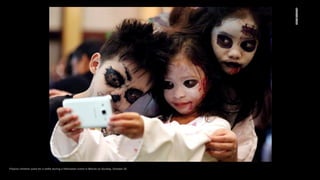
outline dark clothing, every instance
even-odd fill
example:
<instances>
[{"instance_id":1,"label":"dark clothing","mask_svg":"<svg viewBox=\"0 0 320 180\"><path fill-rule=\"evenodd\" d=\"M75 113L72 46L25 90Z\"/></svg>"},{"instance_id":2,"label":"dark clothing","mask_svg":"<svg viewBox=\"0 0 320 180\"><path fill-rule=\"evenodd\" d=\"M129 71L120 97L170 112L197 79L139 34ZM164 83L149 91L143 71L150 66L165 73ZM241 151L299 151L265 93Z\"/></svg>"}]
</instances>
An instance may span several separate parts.
<instances>
[{"instance_id":1,"label":"dark clothing","mask_svg":"<svg viewBox=\"0 0 320 180\"><path fill-rule=\"evenodd\" d=\"M84 91L87 90L91 82L93 75L90 71L82 75L77 75L66 77L66 78L56 82L50 84L49 89L54 89L63 90L69 92L73 94L79 93Z\"/></svg>"},{"instance_id":2,"label":"dark clothing","mask_svg":"<svg viewBox=\"0 0 320 180\"><path fill-rule=\"evenodd\" d=\"M58 107L62 107L62 104L63 100L68 98L72 98L72 96L68 95L64 96L57 96L49 99L49 132L50 136L51 136L53 129L58 120L57 112Z\"/></svg>"},{"instance_id":3,"label":"dark clothing","mask_svg":"<svg viewBox=\"0 0 320 180\"><path fill-rule=\"evenodd\" d=\"M58 120L57 112L56 112L58 108L62 106L62 102L63 100L68 98L72 98L72 96L68 95L64 96L57 96L49 99L49 115L48 130L48 134L49 140L48 144L49 150L49 160L54 162L58 162L58 161L52 154L50 150L50 143L49 145L51 135L54 128Z\"/></svg>"}]
</instances>

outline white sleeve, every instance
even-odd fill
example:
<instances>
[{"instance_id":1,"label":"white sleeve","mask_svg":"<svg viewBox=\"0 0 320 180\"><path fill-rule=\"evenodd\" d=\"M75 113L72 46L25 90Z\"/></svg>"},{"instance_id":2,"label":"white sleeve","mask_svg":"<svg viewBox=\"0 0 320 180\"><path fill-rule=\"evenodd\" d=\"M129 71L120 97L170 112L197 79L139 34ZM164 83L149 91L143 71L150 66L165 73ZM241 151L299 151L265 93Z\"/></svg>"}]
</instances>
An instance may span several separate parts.
<instances>
[{"instance_id":1,"label":"white sleeve","mask_svg":"<svg viewBox=\"0 0 320 180\"><path fill-rule=\"evenodd\" d=\"M216 130L222 128L230 129L230 124L225 120L218 117L214 117L210 122L203 122L199 124L194 126L189 124L187 125L181 125L176 122L169 123L165 124L157 118L151 118L143 117L144 123L144 132L142 145L136 160L139 161L215 161L217 160L208 155L205 155L205 143L210 141L209 135L213 133Z\"/></svg>"},{"instance_id":2,"label":"white sleeve","mask_svg":"<svg viewBox=\"0 0 320 180\"><path fill-rule=\"evenodd\" d=\"M257 136L255 130L254 122L252 116L249 116L249 117L242 121L236 124L232 130L237 136L238 140L238 161L241 162L248 162L252 161L257 147Z\"/></svg>"},{"instance_id":3,"label":"white sleeve","mask_svg":"<svg viewBox=\"0 0 320 180\"><path fill-rule=\"evenodd\" d=\"M61 161L131 161L135 158L137 154L137 150L141 144L141 139L137 139L133 140L121 135L110 135L104 138L102 134L99 130L94 130L86 129L82 132L79 139L79 143L74 142L74 141L66 136L61 130L60 126L56 126L51 137L50 144L52 154Z\"/></svg>"}]
</instances>

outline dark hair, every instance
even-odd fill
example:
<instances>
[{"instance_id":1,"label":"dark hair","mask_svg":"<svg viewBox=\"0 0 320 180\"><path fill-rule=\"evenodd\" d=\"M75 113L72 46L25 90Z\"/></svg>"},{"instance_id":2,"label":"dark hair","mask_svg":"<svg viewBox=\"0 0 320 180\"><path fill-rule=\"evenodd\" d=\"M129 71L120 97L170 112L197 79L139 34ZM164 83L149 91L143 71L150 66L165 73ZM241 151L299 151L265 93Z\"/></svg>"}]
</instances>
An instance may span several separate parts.
<instances>
[{"instance_id":1,"label":"dark hair","mask_svg":"<svg viewBox=\"0 0 320 180\"><path fill-rule=\"evenodd\" d=\"M207 16L207 11L203 11L206 10L202 8L184 7L174 7L170 13L169 16L169 23L171 27L172 28L179 29L180 33L187 34L202 34L204 30L205 32L206 24L208 23Z\"/></svg>"},{"instance_id":2,"label":"dark hair","mask_svg":"<svg viewBox=\"0 0 320 180\"><path fill-rule=\"evenodd\" d=\"M162 81L161 76L166 73L166 68L169 56L168 57L169 46L171 42L166 33L162 32L154 32L153 25L152 23L144 23L136 19L125 19L120 25L119 24L105 43L100 50L100 53L102 57L102 61L106 60L111 59L116 56L120 56L120 61L131 60L135 62L137 66L136 71L143 69L151 75L151 78L149 83L153 83L152 91L157 88Z\"/></svg>"},{"instance_id":3,"label":"dark hair","mask_svg":"<svg viewBox=\"0 0 320 180\"><path fill-rule=\"evenodd\" d=\"M220 92L214 92L219 95L222 94L228 96L227 89L222 87L231 87L235 90L237 95L240 100L241 104L235 123L242 120L250 114L254 114L253 118L257 117L260 113L271 114L271 108L264 107L268 106L264 101L266 94L270 92L271 71L272 57L270 39L271 41L272 15L272 11L271 7L204 7L198 8L183 7L178 7L173 10L168 22L176 28L178 28L185 34L197 34L201 36L201 42L203 42L204 48L213 67L212 72L208 73L209 76L213 75L213 78L221 78ZM258 36L259 44L251 63L237 75L230 76L224 73L216 57L211 44L211 33L213 28L221 23L224 18L231 15L241 15L237 12L244 9L249 11L253 17L258 26ZM208 98L214 98L213 102L218 101L226 101L228 97L217 97L213 93L209 93ZM269 109L270 109L270 112L260 112ZM217 109L224 110L223 106ZM214 88L210 88L214 91L218 91ZM268 118L268 116L263 116L263 118Z\"/></svg>"},{"instance_id":4,"label":"dark hair","mask_svg":"<svg viewBox=\"0 0 320 180\"><path fill-rule=\"evenodd\" d=\"M64 71L67 76L71 76L72 74L72 63L71 63L73 55L73 52L71 52L67 57L65 69L65 71Z\"/></svg>"},{"instance_id":5,"label":"dark hair","mask_svg":"<svg viewBox=\"0 0 320 180\"><path fill-rule=\"evenodd\" d=\"M203 40L208 51L212 55L211 60L212 58L217 65L217 60L212 48L211 41L211 31L215 26L219 26L224 18L228 16L241 16L241 10L248 10L253 17L258 27L258 33L257 37L259 41L259 44L252 60L246 68L242 70L239 74L231 76L223 73L220 66L213 66L218 68L216 71L221 71L224 83L233 88L236 92L241 103L240 110L236 119L235 123L242 120L250 114L253 114L254 119L260 114L264 108L265 104L265 96L268 91L270 91L271 71L272 58L270 42L271 36L271 8L265 7L209 7L204 9L207 10L207 15L206 19L208 20L204 33ZM224 88L222 91L226 91Z\"/></svg>"},{"instance_id":6,"label":"dark hair","mask_svg":"<svg viewBox=\"0 0 320 180\"><path fill-rule=\"evenodd\" d=\"M204 50L200 41L200 37L197 35L188 34L184 34L178 31L170 31L170 38L172 38L173 42L170 47L170 57L172 58L176 55L180 53L184 54L188 59L190 59L193 64L200 67L204 72L206 80L206 87L205 92L206 94L204 98L197 108L197 112L201 115L216 115L223 116L219 110L220 105L221 101L213 97L209 99L206 97L209 96L208 92L213 92L215 88L219 89L217 86L220 84L217 77L213 76L207 76L210 72L212 68L206 52ZM176 112L175 109L170 106L166 101L164 97L164 87L162 87L160 92L156 98L157 103L159 104L160 114L163 115L164 120L168 118L172 114ZM214 94L217 95L217 93Z\"/></svg>"}]
</instances>

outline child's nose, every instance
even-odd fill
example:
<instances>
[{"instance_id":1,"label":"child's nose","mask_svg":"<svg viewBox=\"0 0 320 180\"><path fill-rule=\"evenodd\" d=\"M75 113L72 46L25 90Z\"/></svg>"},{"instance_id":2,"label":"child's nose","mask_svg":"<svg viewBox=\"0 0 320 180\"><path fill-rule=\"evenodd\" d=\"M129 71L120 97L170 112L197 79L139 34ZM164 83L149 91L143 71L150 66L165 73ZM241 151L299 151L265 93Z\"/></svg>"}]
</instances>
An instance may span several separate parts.
<instances>
[{"instance_id":1,"label":"child's nose","mask_svg":"<svg viewBox=\"0 0 320 180\"><path fill-rule=\"evenodd\" d=\"M241 52L239 48L237 47L233 47L229 50L228 54L229 58L235 60L239 60L241 56Z\"/></svg>"}]
</instances>

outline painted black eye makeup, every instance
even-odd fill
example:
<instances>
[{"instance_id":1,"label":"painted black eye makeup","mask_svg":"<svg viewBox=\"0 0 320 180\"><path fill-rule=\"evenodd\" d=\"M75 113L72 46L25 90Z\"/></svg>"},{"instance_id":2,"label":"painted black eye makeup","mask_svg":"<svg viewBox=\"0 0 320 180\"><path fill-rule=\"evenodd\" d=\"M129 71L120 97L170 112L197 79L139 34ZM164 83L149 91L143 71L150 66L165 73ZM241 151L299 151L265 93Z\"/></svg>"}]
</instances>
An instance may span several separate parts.
<instances>
[{"instance_id":1,"label":"painted black eye makeup","mask_svg":"<svg viewBox=\"0 0 320 180\"><path fill-rule=\"evenodd\" d=\"M255 40L246 40L242 42L241 43L240 45L241 47L244 51L251 52L255 50L256 49L257 41Z\"/></svg>"},{"instance_id":2,"label":"painted black eye makeup","mask_svg":"<svg viewBox=\"0 0 320 180\"><path fill-rule=\"evenodd\" d=\"M132 104L144 94L143 91L139 90L140 89L131 88L129 89L125 92L125 98L126 98L128 102Z\"/></svg>"},{"instance_id":3,"label":"painted black eye makeup","mask_svg":"<svg viewBox=\"0 0 320 180\"><path fill-rule=\"evenodd\" d=\"M231 48L233 43L232 39L227 36L220 34L217 36L217 43L220 47L225 48Z\"/></svg>"},{"instance_id":4,"label":"painted black eye makeup","mask_svg":"<svg viewBox=\"0 0 320 180\"><path fill-rule=\"evenodd\" d=\"M123 77L119 72L115 70L110 66L110 67L106 69L106 73L104 75L107 85L109 85L115 88L117 88L121 87L124 83L125 81Z\"/></svg>"},{"instance_id":5,"label":"painted black eye makeup","mask_svg":"<svg viewBox=\"0 0 320 180\"><path fill-rule=\"evenodd\" d=\"M227 49L231 48L233 44L233 40L229 37L225 35L219 34L217 37L217 43L221 48L225 48ZM255 50L257 45L257 40L253 39L249 40L245 40L240 43L240 47L245 51L247 52L251 52Z\"/></svg>"},{"instance_id":6,"label":"painted black eye makeup","mask_svg":"<svg viewBox=\"0 0 320 180\"><path fill-rule=\"evenodd\" d=\"M184 86L186 86L187 88L191 88L197 85L198 83L198 81L196 80L186 80L185 82L184 80L184 84L183 82Z\"/></svg>"},{"instance_id":7,"label":"painted black eye makeup","mask_svg":"<svg viewBox=\"0 0 320 180\"><path fill-rule=\"evenodd\" d=\"M163 84L163 88L166 89L172 89L174 86L172 82L168 81L164 81Z\"/></svg>"},{"instance_id":8,"label":"painted black eye makeup","mask_svg":"<svg viewBox=\"0 0 320 180\"><path fill-rule=\"evenodd\" d=\"M188 88L191 88L197 85L198 83L198 81L196 80L187 80L183 82L184 86ZM164 89L170 89L174 88L174 84L172 82L168 81L164 81Z\"/></svg>"}]
</instances>

